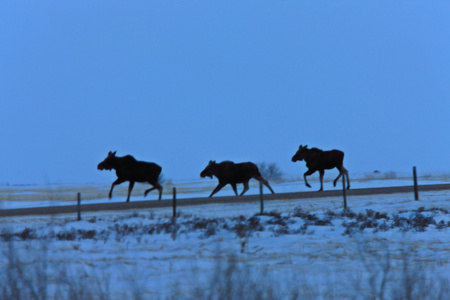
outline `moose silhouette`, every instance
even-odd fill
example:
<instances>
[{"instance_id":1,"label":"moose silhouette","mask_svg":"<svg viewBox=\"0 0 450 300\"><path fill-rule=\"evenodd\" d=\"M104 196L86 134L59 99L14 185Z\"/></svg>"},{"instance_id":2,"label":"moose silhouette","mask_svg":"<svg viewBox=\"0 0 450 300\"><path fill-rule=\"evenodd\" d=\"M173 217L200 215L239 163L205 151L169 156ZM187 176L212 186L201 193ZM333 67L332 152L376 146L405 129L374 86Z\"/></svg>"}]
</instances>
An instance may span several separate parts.
<instances>
[{"instance_id":1,"label":"moose silhouette","mask_svg":"<svg viewBox=\"0 0 450 300\"><path fill-rule=\"evenodd\" d=\"M337 150L324 151L320 149L316 148L307 149L307 145L304 146L300 145L299 149L293 157L292 156L292 161L295 162L299 160L305 160L308 171L304 173L304 177L305 183L307 187L311 187L307 181L306 176L311 175L317 171L319 171L320 176L320 180L321 186L319 191L323 191L323 180L325 169L331 169L336 168L339 170L339 174L333 183L336 187L337 180L343 175L347 177L347 189L351 188L350 187L350 183L348 175L348 170L344 168L343 163L344 156L344 152Z\"/></svg>"},{"instance_id":2,"label":"moose silhouette","mask_svg":"<svg viewBox=\"0 0 450 300\"><path fill-rule=\"evenodd\" d=\"M159 190L159 200L161 200L163 187L159 183L158 179L162 169L159 165L149 162L137 161L133 156L129 155L121 157L117 157L115 152L110 151L105 159L100 163L99 163L97 168L100 170L110 170L114 169L118 178L112 183L108 198L112 198L112 193L114 186L122 183L126 181L129 181L128 193L126 202L130 202L130 195L136 181L137 182L149 182L153 187L145 191L144 196L145 196L151 191L155 189Z\"/></svg>"},{"instance_id":3,"label":"moose silhouette","mask_svg":"<svg viewBox=\"0 0 450 300\"><path fill-rule=\"evenodd\" d=\"M249 162L240 163L236 163L229 161L224 161L220 163L216 163L215 161L210 161L206 168L201 172L200 176L203 178L207 176L211 178L214 176L218 178L219 183L213 191L209 197L211 197L220 190L227 184L231 185L237 197L238 194L236 187L236 183L243 183L244 187L241 196L250 188L248 183L251 178L253 178L259 181L263 184L268 187L271 192L274 193L268 182L262 177L259 171L257 166L253 163Z\"/></svg>"}]
</instances>

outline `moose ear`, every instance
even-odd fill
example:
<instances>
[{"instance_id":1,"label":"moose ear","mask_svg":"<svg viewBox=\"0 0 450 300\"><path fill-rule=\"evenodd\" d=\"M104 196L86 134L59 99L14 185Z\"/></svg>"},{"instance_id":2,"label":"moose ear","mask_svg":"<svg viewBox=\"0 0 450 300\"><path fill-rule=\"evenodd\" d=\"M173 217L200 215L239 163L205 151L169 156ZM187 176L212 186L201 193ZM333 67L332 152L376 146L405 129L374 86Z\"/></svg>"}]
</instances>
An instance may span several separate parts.
<instances>
[{"instance_id":1,"label":"moose ear","mask_svg":"<svg viewBox=\"0 0 450 300\"><path fill-rule=\"evenodd\" d=\"M302 149L302 145L301 146L300 144L299 149Z\"/></svg>"},{"instance_id":2,"label":"moose ear","mask_svg":"<svg viewBox=\"0 0 450 300\"><path fill-rule=\"evenodd\" d=\"M110 154L113 156L115 156L117 151L115 151Z\"/></svg>"},{"instance_id":3,"label":"moose ear","mask_svg":"<svg viewBox=\"0 0 450 300\"><path fill-rule=\"evenodd\" d=\"M306 150L308 146L306 145L304 147Z\"/></svg>"}]
</instances>

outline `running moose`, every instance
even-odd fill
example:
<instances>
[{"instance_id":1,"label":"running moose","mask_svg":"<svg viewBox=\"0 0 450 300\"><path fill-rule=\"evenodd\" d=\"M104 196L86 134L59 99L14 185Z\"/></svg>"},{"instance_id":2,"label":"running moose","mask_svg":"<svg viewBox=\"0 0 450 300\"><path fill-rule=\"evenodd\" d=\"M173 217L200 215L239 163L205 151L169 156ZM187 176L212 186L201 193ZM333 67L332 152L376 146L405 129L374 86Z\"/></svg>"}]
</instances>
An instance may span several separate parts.
<instances>
[{"instance_id":1,"label":"running moose","mask_svg":"<svg viewBox=\"0 0 450 300\"><path fill-rule=\"evenodd\" d=\"M311 175L317 171L319 171L320 177L320 182L321 186L319 191L323 191L323 180L325 169L331 169L336 168L339 170L339 174L333 183L335 187L338 179L343 175L347 178L347 189L351 188L350 187L350 183L348 175L348 171L343 166L344 153L339 150L324 151L317 148L313 148L309 149L305 146L300 145L299 149L293 157L292 156L292 161L295 162L299 160L305 160L308 171L304 173L304 177L305 183L307 187L311 187L308 183L306 177L307 176Z\"/></svg>"},{"instance_id":2,"label":"running moose","mask_svg":"<svg viewBox=\"0 0 450 300\"><path fill-rule=\"evenodd\" d=\"M110 170L115 169L117 177L117 180L113 182L109 194L109 198L112 198L112 193L114 186L122 183L126 181L129 181L128 193L126 202L130 202L130 195L136 181L137 182L149 182L153 187L145 191L144 196L145 196L151 191L155 189L159 190L159 200L161 200L163 187L159 184L158 179L162 169L159 165L149 162L137 161L133 156L129 155L121 157L117 157L115 152L110 151L105 159L97 165L99 170Z\"/></svg>"},{"instance_id":3,"label":"running moose","mask_svg":"<svg viewBox=\"0 0 450 300\"><path fill-rule=\"evenodd\" d=\"M241 196L249 189L249 180L253 178L259 181L263 184L268 187L271 192L274 193L268 182L262 177L259 171L257 166L253 163L249 162L239 163L236 164L230 161L224 161L218 164L214 161L210 161L207 167L201 172L200 176L203 178L207 176L211 178L215 175L218 179L219 183L213 191L209 197L211 197L220 190L227 184L231 185L237 197L238 194L236 187L236 183L243 183L244 187Z\"/></svg>"}]
</instances>

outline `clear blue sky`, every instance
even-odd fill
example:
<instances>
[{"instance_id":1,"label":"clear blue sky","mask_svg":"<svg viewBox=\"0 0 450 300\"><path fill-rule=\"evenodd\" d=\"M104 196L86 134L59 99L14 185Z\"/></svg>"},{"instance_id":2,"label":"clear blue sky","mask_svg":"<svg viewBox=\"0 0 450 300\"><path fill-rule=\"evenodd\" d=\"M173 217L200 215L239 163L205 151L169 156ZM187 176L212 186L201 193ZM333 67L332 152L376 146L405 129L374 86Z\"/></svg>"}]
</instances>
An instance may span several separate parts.
<instances>
[{"instance_id":1,"label":"clear blue sky","mask_svg":"<svg viewBox=\"0 0 450 300\"><path fill-rule=\"evenodd\" d=\"M327 149L342 149L345 153L344 164L350 172L392 171L408 173L415 164L421 172L450 172L450 2L446 1L61 1L38 1L2 0L0 6L0 183L111 182L116 175L98 171L96 167L110 150L117 150L117 155L133 154L139 160L154 161L162 166L164 176L173 180L196 179L209 160L275 162L288 175L302 174L307 170L303 162L292 163L291 158L301 144Z\"/></svg>"}]
</instances>

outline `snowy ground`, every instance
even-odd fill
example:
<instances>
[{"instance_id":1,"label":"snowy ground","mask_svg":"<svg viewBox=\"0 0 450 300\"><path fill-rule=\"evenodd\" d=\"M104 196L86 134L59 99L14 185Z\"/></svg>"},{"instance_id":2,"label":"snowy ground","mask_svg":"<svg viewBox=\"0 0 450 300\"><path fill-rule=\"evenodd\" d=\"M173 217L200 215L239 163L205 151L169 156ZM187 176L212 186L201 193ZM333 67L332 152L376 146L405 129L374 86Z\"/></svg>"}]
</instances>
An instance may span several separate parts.
<instances>
[{"instance_id":1,"label":"snowy ground","mask_svg":"<svg viewBox=\"0 0 450 300\"><path fill-rule=\"evenodd\" d=\"M266 215L258 216L259 204L214 204L180 208L180 217L173 222L170 208L121 212L85 213L82 221L75 221L73 215L0 218L0 273L2 285L0 298L11 297L15 291L26 298L25 294L43 294L48 298L67 298L71 295L94 295L112 299L195 299L220 299L228 295L233 299L405 299L410 295L410 299L447 299L450 295L450 191L422 192L419 201L414 201L414 194L404 194L348 197L349 212L342 211L342 197L284 201L266 201L265 206ZM398 180L384 181L382 186L399 185ZM360 184L371 187L379 185L365 181ZM324 189L332 188L328 182ZM294 186L301 187L302 181ZM353 181L353 188L359 184Z\"/></svg>"}]
</instances>

